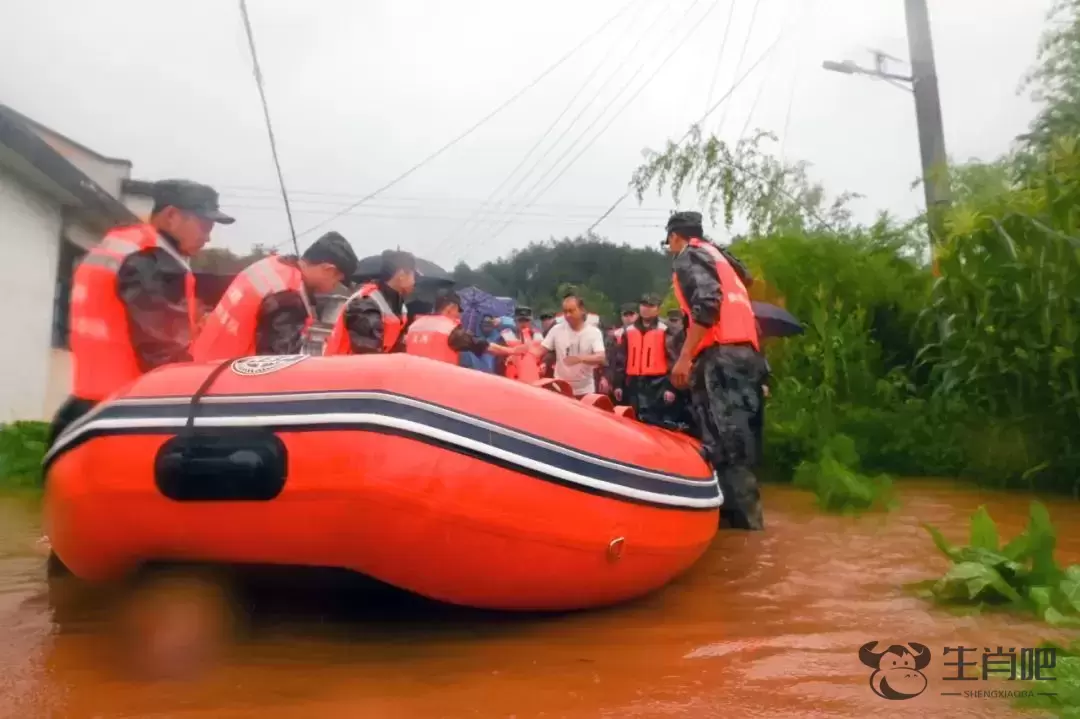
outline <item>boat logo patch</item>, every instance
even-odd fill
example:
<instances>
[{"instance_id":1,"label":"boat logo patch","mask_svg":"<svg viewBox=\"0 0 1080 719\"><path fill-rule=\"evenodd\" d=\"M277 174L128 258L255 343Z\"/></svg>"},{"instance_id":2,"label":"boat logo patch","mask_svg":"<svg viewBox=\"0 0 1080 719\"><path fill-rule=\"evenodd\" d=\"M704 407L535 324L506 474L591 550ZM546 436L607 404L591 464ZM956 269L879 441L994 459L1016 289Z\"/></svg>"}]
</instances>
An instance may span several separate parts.
<instances>
[{"instance_id":1,"label":"boat logo patch","mask_svg":"<svg viewBox=\"0 0 1080 719\"><path fill-rule=\"evenodd\" d=\"M280 355L276 356L253 356L235 360L231 366L232 373L242 376L254 376L263 375L282 370L294 365L307 358L309 355Z\"/></svg>"}]
</instances>

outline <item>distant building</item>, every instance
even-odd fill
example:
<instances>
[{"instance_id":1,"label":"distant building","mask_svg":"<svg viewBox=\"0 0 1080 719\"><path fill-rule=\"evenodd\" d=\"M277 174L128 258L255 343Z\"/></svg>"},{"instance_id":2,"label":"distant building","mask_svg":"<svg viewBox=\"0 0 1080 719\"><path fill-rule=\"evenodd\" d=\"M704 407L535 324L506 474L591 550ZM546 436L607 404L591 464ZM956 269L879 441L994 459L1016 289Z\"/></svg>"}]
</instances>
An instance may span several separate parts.
<instances>
[{"instance_id":1,"label":"distant building","mask_svg":"<svg viewBox=\"0 0 1080 719\"><path fill-rule=\"evenodd\" d=\"M0 423L22 419L48 419L68 394L70 381L70 354L68 350L68 308L73 267L90 246L97 244L109 228L147 217L152 207L147 184L131 181L131 161L106 157L0 104L0 288L4 289L0 325L7 351L0 355Z\"/></svg>"}]
</instances>

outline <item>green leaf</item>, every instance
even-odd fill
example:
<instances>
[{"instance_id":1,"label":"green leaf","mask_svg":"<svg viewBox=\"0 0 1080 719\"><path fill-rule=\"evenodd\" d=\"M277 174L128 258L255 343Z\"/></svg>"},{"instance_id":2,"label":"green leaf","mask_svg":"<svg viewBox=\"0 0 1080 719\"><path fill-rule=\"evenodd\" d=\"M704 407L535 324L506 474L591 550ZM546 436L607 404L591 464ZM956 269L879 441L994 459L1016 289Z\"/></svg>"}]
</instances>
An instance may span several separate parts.
<instances>
[{"instance_id":1,"label":"green leaf","mask_svg":"<svg viewBox=\"0 0 1080 719\"><path fill-rule=\"evenodd\" d=\"M1049 607L1043 614L1043 620L1052 625L1055 626L1080 627L1080 618L1067 616L1053 607Z\"/></svg>"},{"instance_id":2,"label":"green leaf","mask_svg":"<svg viewBox=\"0 0 1080 719\"><path fill-rule=\"evenodd\" d=\"M996 569L1005 579L1022 578L1026 579L1029 573L1025 566L1010 559L1002 553L978 547L965 547L958 550L959 561L978 563Z\"/></svg>"},{"instance_id":3,"label":"green leaf","mask_svg":"<svg viewBox=\"0 0 1080 719\"><path fill-rule=\"evenodd\" d=\"M928 524L920 522L920 524L931 536L936 547L947 557L955 561L960 558L960 553L957 548L949 544L940 531L934 527Z\"/></svg>"},{"instance_id":4,"label":"green leaf","mask_svg":"<svg viewBox=\"0 0 1080 719\"><path fill-rule=\"evenodd\" d=\"M1053 526L1046 508L1043 504L1037 501L1032 501L1030 508L1030 517L1027 532L1029 537L1032 566L1032 581L1038 584L1055 585L1062 574L1054 558L1056 539Z\"/></svg>"},{"instance_id":5,"label":"green leaf","mask_svg":"<svg viewBox=\"0 0 1080 719\"><path fill-rule=\"evenodd\" d=\"M962 562L952 566L949 571L935 586L935 594L941 599L958 599L971 601L981 598L993 598L995 594L1016 604L1024 604L1024 600L1013 588L1008 585L994 568L975 562Z\"/></svg>"},{"instance_id":6,"label":"green leaf","mask_svg":"<svg viewBox=\"0 0 1080 719\"><path fill-rule=\"evenodd\" d=\"M1027 560L1031 551L1031 546L1030 539L1026 530L1009 541L1001 551L1001 553L1012 561L1023 562Z\"/></svg>"},{"instance_id":7,"label":"green leaf","mask_svg":"<svg viewBox=\"0 0 1080 719\"><path fill-rule=\"evenodd\" d=\"M1028 595L1034 605L1036 612L1040 617L1044 617L1046 611L1052 608L1051 600L1052 592L1050 587L1040 586L1036 586L1029 590Z\"/></svg>"},{"instance_id":8,"label":"green leaf","mask_svg":"<svg viewBox=\"0 0 1080 719\"><path fill-rule=\"evenodd\" d=\"M986 549L996 552L999 546L999 541L997 529L985 506L984 504L976 510L971 519L970 546Z\"/></svg>"},{"instance_id":9,"label":"green leaf","mask_svg":"<svg viewBox=\"0 0 1080 719\"><path fill-rule=\"evenodd\" d=\"M1080 613L1080 565L1072 565L1065 570L1064 577L1059 586L1064 604L1073 612Z\"/></svg>"},{"instance_id":10,"label":"green leaf","mask_svg":"<svg viewBox=\"0 0 1080 719\"><path fill-rule=\"evenodd\" d=\"M1027 470L1021 475L1021 480L1027 482L1031 481L1031 478L1043 471L1051 464L1049 460L1046 460Z\"/></svg>"}]
</instances>

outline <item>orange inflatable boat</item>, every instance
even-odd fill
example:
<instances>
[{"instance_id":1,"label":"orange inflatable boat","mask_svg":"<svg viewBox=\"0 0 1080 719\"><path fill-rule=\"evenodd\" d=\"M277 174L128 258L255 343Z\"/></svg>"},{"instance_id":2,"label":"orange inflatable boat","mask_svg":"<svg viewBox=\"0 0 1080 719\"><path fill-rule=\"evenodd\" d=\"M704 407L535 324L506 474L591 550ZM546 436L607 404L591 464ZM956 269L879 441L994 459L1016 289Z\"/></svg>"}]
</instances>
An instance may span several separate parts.
<instances>
[{"instance_id":1,"label":"orange inflatable boat","mask_svg":"<svg viewBox=\"0 0 1080 719\"><path fill-rule=\"evenodd\" d=\"M223 363L173 365L150 373L64 431L46 457L46 526L56 555L76 576L89 581L114 580L146 560L295 565L348 568L429 598L472 607L511 610L557 610L592 607L624 601L660 587L695 563L715 534L722 497L715 478L693 440L538 387L418 357L398 354L377 356L309 357L251 357Z\"/></svg>"}]
</instances>

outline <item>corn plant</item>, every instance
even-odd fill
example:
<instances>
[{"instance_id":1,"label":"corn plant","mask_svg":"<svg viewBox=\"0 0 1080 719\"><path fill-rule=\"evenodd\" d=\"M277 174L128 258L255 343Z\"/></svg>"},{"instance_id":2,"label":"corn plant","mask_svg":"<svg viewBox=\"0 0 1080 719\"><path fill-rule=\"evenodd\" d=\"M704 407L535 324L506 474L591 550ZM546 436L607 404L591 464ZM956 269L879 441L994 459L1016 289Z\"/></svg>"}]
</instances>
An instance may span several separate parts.
<instances>
[{"instance_id":1,"label":"corn plant","mask_svg":"<svg viewBox=\"0 0 1080 719\"><path fill-rule=\"evenodd\" d=\"M941 275L933 288L932 301L922 317L936 336L920 351L920 362L929 363L938 393L964 398L974 412L1002 421L1007 431L1035 438L1043 447L1024 446L1024 452L1031 454L1029 466L1020 468L1031 478L1044 473L1061 488L1068 481L1075 491L1080 461L1080 289L1080 142L1075 138L1058 139L1037 170L1028 174L1017 188L956 206L948 217L948 238L939 255Z\"/></svg>"}]
</instances>

